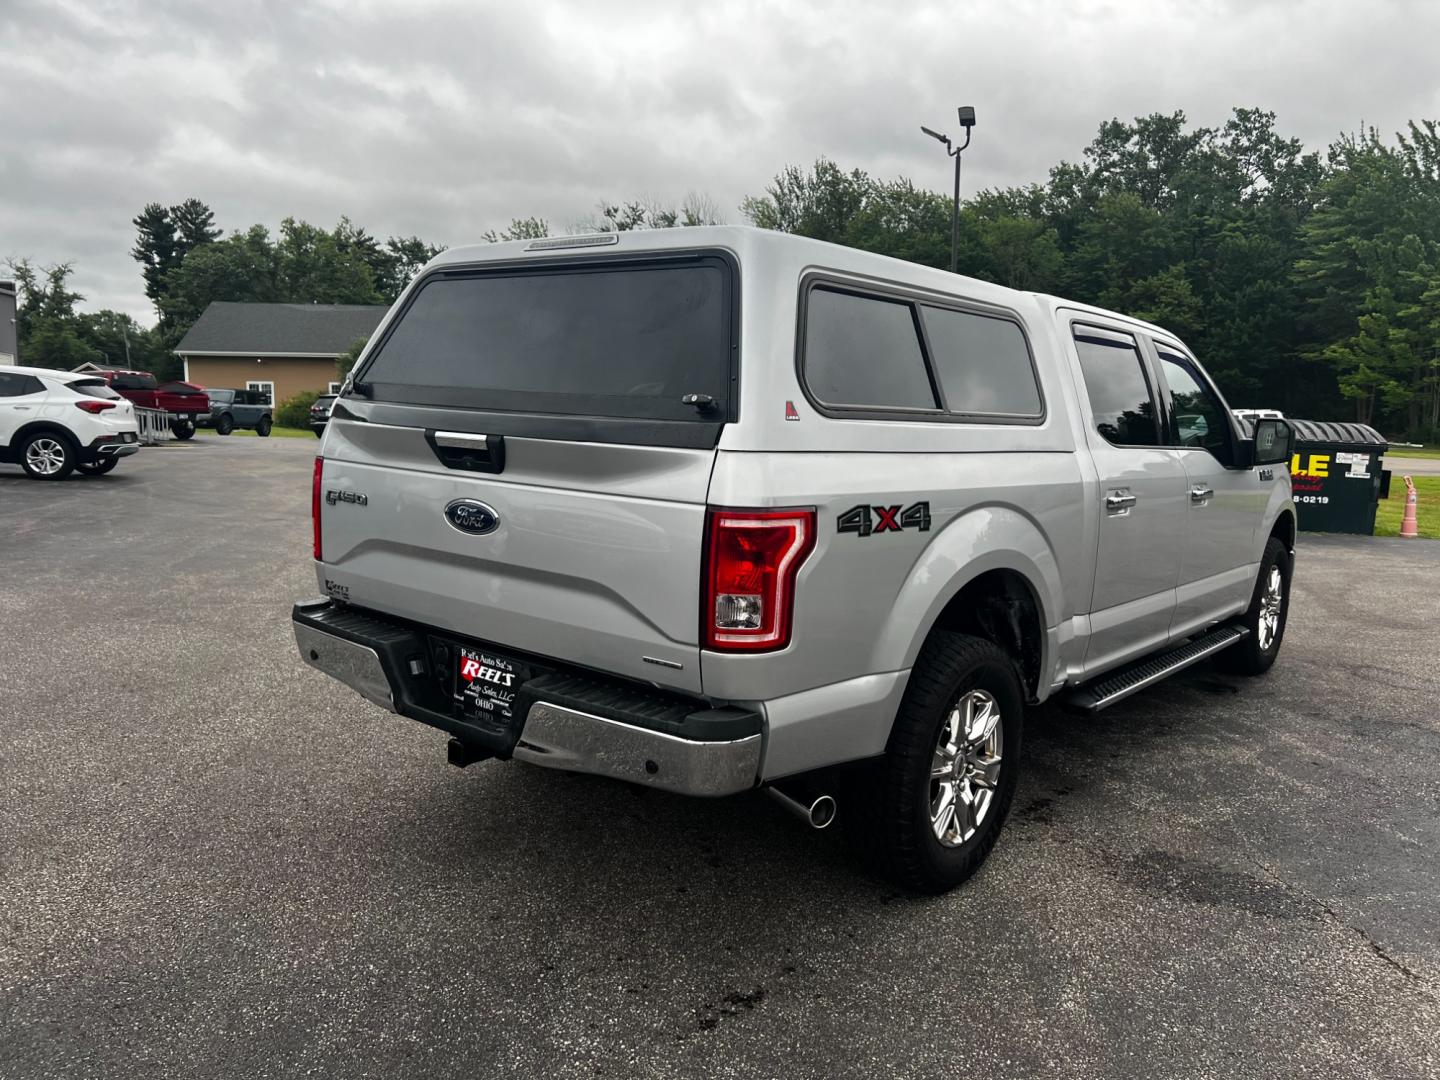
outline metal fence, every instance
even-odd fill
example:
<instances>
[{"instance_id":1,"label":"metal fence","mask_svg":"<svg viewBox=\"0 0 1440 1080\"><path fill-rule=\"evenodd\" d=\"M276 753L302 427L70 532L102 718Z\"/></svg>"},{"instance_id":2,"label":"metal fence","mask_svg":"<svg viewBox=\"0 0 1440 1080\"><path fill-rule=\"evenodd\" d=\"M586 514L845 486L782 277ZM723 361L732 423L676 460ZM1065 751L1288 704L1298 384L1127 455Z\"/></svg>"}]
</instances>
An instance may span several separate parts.
<instances>
[{"instance_id":1,"label":"metal fence","mask_svg":"<svg viewBox=\"0 0 1440 1080\"><path fill-rule=\"evenodd\" d=\"M151 446L173 439L173 433L171 429L168 414L162 410L136 407L135 411L139 428L139 440L141 444Z\"/></svg>"}]
</instances>

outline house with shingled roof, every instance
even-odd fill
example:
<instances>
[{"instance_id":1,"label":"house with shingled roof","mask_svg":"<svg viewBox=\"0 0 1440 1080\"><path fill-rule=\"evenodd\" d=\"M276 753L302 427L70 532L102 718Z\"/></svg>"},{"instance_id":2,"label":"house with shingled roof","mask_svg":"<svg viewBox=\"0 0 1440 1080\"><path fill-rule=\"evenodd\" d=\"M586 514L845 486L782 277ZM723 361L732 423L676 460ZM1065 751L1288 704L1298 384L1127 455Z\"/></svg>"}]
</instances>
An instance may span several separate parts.
<instances>
[{"instance_id":1,"label":"house with shingled roof","mask_svg":"<svg viewBox=\"0 0 1440 1080\"><path fill-rule=\"evenodd\" d=\"M304 391L323 393L338 390L336 360L358 340L369 338L389 309L384 305L358 305L224 302L211 302L174 350L184 360L184 380L204 387L259 390L270 395L271 402L277 405Z\"/></svg>"}]
</instances>

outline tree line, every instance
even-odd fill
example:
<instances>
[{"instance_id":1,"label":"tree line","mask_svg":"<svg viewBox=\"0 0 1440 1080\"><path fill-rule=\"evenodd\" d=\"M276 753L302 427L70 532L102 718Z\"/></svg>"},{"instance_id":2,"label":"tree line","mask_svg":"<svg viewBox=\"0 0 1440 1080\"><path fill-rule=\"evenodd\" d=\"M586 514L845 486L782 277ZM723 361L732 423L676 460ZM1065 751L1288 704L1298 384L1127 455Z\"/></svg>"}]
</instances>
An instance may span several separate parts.
<instances>
[{"instance_id":1,"label":"tree line","mask_svg":"<svg viewBox=\"0 0 1440 1080\"><path fill-rule=\"evenodd\" d=\"M1193 126L1181 112L1105 122L1078 162L1058 162L1044 183L985 190L966 198L960 216L959 271L1019 289L1053 293L1135 315L1170 327L1196 350L1234 405L1278 407L1295 416L1373 422L1391 436L1440 441L1440 134L1434 121L1415 122L1391 139L1370 128L1339 137L1322 153L1278 132L1273 112L1237 108L1220 127ZM151 203L136 218L134 251L158 321L147 328L116 312L79 313L66 266L44 268L12 261L22 296L22 354L28 362L71 366L102 353L114 363L127 347L160 375L179 370L170 351L211 300L389 303L439 247L414 237L376 238L344 217L329 231L289 217L274 236L259 224L223 237L208 206L190 198L173 208ZM739 208L750 223L943 268L949 266L950 196L902 177L878 178L823 158L810 167L789 166ZM719 223L723 216L710 198L693 194L677 205L648 199L599 204L591 218L563 226L570 233ZM544 217L524 217L483 235L488 242L549 236L553 227Z\"/></svg>"},{"instance_id":2,"label":"tree line","mask_svg":"<svg viewBox=\"0 0 1440 1080\"><path fill-rule=\"evenodd\" d=\"M224 236L207 204L192 197L175 206L148 203L133 220L136 238L131 254L140 267L145 293L155 308L156 322L147 328L125 313L106 310L90 314L78 310L83 298L69 287L74 265L66 263L42 268L25 259L9 260L21 296L18 316L22 358L26 364L70 369L88 361L150 370L162 379L178 378L183 365L172 350L212 301L371 304L391 304L416 272L443 248L414 237L391 237L382 242L345 216L330 230L288 216L276 236L261 224Z\"/></svg>"}]
</instances>

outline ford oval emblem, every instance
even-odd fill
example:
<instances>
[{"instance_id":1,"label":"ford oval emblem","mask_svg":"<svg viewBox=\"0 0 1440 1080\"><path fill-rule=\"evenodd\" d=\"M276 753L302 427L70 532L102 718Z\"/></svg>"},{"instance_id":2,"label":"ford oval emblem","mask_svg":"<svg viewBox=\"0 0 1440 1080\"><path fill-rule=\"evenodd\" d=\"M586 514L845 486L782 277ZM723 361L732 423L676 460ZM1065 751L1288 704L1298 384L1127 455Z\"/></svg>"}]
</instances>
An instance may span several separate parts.
<instances>
[{"instance_id":1,"label":"ford oval emblem","mask_svg":"<svg viewBox=\"0 0 1440 1080\"><path fill-rule=\"evenodd\" d=\"M500 522L498 514L492 507L475 499L464 498L451 501L445 508L445 516L450 525L460 531L474 535L483 535L496 531Z\"/></svg>"}]
</instances>

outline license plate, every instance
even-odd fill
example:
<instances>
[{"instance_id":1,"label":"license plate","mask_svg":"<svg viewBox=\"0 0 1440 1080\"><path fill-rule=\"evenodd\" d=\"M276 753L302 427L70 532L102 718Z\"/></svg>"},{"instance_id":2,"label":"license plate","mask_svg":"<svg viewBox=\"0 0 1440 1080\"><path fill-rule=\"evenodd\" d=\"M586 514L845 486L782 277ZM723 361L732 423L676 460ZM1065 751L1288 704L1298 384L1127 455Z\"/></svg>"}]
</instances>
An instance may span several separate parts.
<instances>
[{"instance_id":1,"label":"license plate","mask_svg":"<svg viewBox=\"0 0 1440 1080\"><path fill-rule=\"evenodd\" d=\"M466 714L508 724L513 716L514 699L520 686L529 676L528 669L511 659L483 651L460 647L457 654L456 694Z\"/></svg>"}]
</instances>

